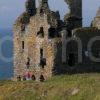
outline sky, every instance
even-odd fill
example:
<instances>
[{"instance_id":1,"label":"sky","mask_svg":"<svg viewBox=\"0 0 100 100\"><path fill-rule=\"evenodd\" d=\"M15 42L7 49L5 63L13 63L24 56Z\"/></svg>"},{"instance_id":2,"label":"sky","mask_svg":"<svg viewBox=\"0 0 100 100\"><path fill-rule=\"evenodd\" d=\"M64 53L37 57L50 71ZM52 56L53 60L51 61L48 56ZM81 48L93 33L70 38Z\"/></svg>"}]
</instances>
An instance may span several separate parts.
<instances>
[{"instance_id":1,"label":"sky","mask_svg":"<svg viewBox=\"0 0 100 100\"><path fill-rule=\"evenodd\" d=\"M25 1L27 0L0 0L0 29L5 28L12 28L13 25L16 18L24 11L25 11ZM92 23L91 22L95 16L97 11L100 6L100 0L83 0L83 26L88 26ZM49 0L49 4L51 9L55 11L58 10L60 11L61 16L62 20L63 18L66 12L67 14L68 10L68 5L65 5L67 4L63 1L65 0ZM37 0L36 0L37 2L39 1Z\"/></svg>"}]
</instances>

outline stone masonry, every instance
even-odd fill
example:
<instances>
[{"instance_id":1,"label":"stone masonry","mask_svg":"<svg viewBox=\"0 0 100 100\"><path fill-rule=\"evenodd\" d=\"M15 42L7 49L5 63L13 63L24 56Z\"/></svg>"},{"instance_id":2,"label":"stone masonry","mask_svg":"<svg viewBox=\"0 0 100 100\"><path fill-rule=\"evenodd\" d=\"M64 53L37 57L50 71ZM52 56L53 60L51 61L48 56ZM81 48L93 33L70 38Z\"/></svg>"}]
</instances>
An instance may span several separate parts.
<instances>
[{"instance_id":1,"label":"stone masonry","mask_svg":"<svg viewBox=\"0 0 100 100\"><path fill-rule=\"evenodd\" d=\"M21 14L17 19L15 22L13 29L14 35L14 40L13 38L14 44L14 80L20 80L18 81L25 80L30 80L43 81L53 76L51 75L71 72L72 73L79 72L81 69L81 73L83 70L77 66L80 65L77 60L78 59L77 52L78 46L77 48L77 43L74 41L70 42L66 47L67 52L63 54L66 55L66 63L62 62L62 45L63 41L65 41L70 38L75 38L76 40L78 36L79 37L83 40L85 47L87 43L88 42L84 42L91 38L87 37L87 40L83 39L82 39L84 34L91 33L90 37L97 35L95 34L96 32L98 36L100 31L100 30L96 28L97 29L91 28L82 28L82 0L65 0L66 2L69 6L70 12L65 15L64 21L60 20L60 15L58 11L57 12L51 11L48 4L48 0L39 0L39 6L40 7L36 8L35 0L27 0L25 5L26 7L26 11ZM86 64L85 60L84 62L80 64L82 65ZM86 47L84 52L84 50L83 49L83 53L86 51ZM97 50L96 48L95 51Z\"/></svg>"},{"instance_id":2,"label":"stone masonry","mask_svg":"<svg viewBox=\"0 0 100 100\"><path fill-rule=\"evenodd\" d=\"M27 74L28 75L32 76L30 77L37 80L46 79L50 77L51 77L53 72L52 71L54 66L55 54L56 50L56 45L59 40L60 39L55 39L60 37L61 26L62 22L60 19L60 17L59 12L54 12L49 9L48 0L40 0L40 6L37 8L35 8L35 0L28 0L26 3L26 12L23 13L16 21L14 27L14 65L14 77L18 79L26 79Z\"/></svg>"}]
</instances>

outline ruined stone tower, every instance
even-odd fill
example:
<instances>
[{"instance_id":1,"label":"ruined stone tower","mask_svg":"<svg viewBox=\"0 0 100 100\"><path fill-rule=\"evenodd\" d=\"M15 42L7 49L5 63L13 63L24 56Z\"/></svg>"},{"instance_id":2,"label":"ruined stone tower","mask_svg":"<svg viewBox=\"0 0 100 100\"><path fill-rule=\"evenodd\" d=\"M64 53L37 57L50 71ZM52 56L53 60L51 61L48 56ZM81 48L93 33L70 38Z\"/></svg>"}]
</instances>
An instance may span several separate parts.
<instances>
[{"instance_id":1,"label":"ruined stone tower","mask_svg":"<svg viewBox=\"0 0 100 100\"><path fill-rule=\"evenodd\" d=\"M57 50L56 46L59 41L61 25L62 21L61 22L59 12L54 12L49 9L48 0L38 0L40 1L39 4L40 4L38 8L36 10L35 4L35 0L27 0L26 5L26 12L23 13L16 21L14 25L14 78L20 80L25 80L31 78L29 79L37 80L41 80L46 79L52 76L53 70L55 65L56 53Z\"/></svg>"},{"instance_id":2,"label":"ruined stone tower","mask_svg":"<svg viewBox=\"0 0 100 100\"><path fill-rule=\"evenodd\" d=\"M88 51L87 46L89 40L95 36L100 36L99 24L99 11L93 23L93 27L87 28L82 28L82 0L65 0L69 6L70 12L65 15L64 21L60 20L60 16L58 10L57 12L51 11L48 4L48 0L39 0L39 6L37 9L35 4L35 0L27 0L26 3L26 11L21 14L17 19L14 25L13 31L14 33L14 40L13 38L14 44L14 79L17 80L33 80L42 81L47 79L51 77L52 75L57 74L67 73L71 72L72 73L81 72L96 71L96 70L100 71L99 64L100 66L99 62L95 62L90 60L88 53L90 52L90 48ZM93 50L92 54L96 56L96 57L100 57L100 42L96 41L92 48ZM63 44L67 41L68 43L63 46ZM97 66L94 68L95 64ZM65 49L62 48L65 47ZM95 27L97 28L92 28Z\"/></svg>"}]
</instances>

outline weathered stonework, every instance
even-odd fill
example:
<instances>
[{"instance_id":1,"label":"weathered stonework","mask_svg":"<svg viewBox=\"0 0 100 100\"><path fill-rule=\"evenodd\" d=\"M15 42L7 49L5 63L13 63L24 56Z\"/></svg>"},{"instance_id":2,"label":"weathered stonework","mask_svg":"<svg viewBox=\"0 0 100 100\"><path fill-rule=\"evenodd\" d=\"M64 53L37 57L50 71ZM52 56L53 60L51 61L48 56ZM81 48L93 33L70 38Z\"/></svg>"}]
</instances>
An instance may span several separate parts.
<instances>
[{"instance_id":1,"label":"weathered stonework","mask_svg":"<svg viewBox=\"0 0 100 100\"><path fill-rule=\"evenodd\" d=\"M30 11L27 11L20 16L15 23L14 28L14 65L14 77L20 78L24 79L25 75L28 73L36 78L36 80L40 80L41 78L41 76L43 76L42 78L46 79L52 76L53 70L55 63L56 46L58 41L57 38L59 38L60 35L59 34L60 30L57 29L60 28L62 22L60 19L60 17L59 12L54 12L50 10L48 4L47 0L43 1L41 0L39 8L37 8L36 14L31 17ZM29 3L31 2L26 1ZM33 1L35 0L31 0ZM29 5L28 3L27 5ZM46 6L46 10L45 8Z\"/></svg>"},{"instance_id":2,"label":"weathered stonework","mask_svg":"<svg viewBox=\"0 0 100 100\"><path fill-rule=\"evenodd\" d=\"M73 24L72 29L80 27L82 27L82 0L65 0L65 1L69 6L69 13L65 15L64 21L65 19L66 25L68 22L68 26L70 24Z\"/></svg>"},{"instance_id":3,"label":"weathered stonework","mask_svg":"<svg viewBox=\"0 0 100 100\"><path fill-rule=\"evenodd\" d=\"M26 5L26 10L23 14L19 16L14 25L13 32L14 30L14 79L17 80L30 80L30 79L38 81L42 81L47 79L51 77L52 75L57 74L67 73L72 72L70 73L82 72L86 72L90 69L90 71L95 67L90 67L88 68L89 64L95 66L92 64L97 64L92 61L85 55L84 54L87 49L86 47L89 40L90 39L95 36L99 36L100 30L97 29L92 27L88 28L82 28L82 0L66 0L66 1L69 5L70 11L71 12L66 15L65 16L65 21L63 22L60 18L59 12L55 12L50 10L48 3L48 0L40 0L38 9L35 5L35 0L27 0ZM80 53L79 57L78 55L78 46L77 41L79 37L81 41L82 39L83 46L82 44L82 52L80 51L81 49L79 49ZM99 43L97 41L96 44L93 49L94 50L93 54L97 56L99 53L98 47L100 46L95 46ZM70 37L71 38L75 39L73 41L69 41L67 45L65 46L66 52L64 52L62 48L67 39L68 41ZM82 54L83 62L79 63L78 58L81 57L81 53ZM63 55L66 56L66 62L63 62L62 57L63 59ZM85 64L87 68L81 67L79 66L85 66Z\"/></svg>"},{"instance_id":4,"label":"weathered stonework","mask_svg":"<svg viewBox=\"0 0 100 100\"><path fill-rule=\"evenodd\" d=\"M97 14L92 23L92 27L96 27L96 28L100 29L100 7L97 12Z\"/></svg>"}]
</instances>

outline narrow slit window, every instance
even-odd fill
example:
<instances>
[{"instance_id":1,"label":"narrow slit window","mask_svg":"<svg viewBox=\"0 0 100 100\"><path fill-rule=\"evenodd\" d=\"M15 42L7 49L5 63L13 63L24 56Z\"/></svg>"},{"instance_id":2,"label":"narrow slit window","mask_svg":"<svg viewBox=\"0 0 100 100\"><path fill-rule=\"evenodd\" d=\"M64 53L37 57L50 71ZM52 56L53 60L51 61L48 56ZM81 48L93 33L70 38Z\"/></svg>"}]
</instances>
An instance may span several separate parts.
<instances>
[{"instance_id":1,"label":"narrow slit window","mask_svg":"<svg viewBox=\"0 0 100 100\"><path fill-rule=\"evenodd\" d=\"M22 49L24 49L24 41L22 41Z\"/></svg>"},{"instance_id":2,"label":"narrow slit window","mask_svg":"<svg viewBox=\"0 0 100 100\"><path fill-rule=\"evenodd\" d=\"M43 57L44 53L43 55L43 49L40 49L40 65L43 69L46 64L46 58Z\"/></svg>"},{"instance_id":3,"label":"narrow slit window","mask_svg":"<svg viewBox=\"0 0 100 100\"><path fill-rule=\"evenodd\" d=\"M30 66L30 58L27 58L27 64L26 62L27 68L28 70Z\"/></svg>"},{"instance_id":4,"label":"narrow slit window","mask_svg":"<svg viewBox=\"0 0 100 100\"><path fill-rule=\"evenodd\" d=\"M40 49L40 57L43 58L43 49Z\"/></svg>"}]
</instances>

